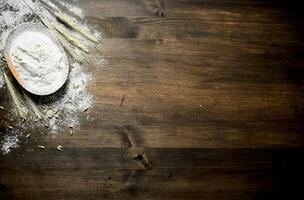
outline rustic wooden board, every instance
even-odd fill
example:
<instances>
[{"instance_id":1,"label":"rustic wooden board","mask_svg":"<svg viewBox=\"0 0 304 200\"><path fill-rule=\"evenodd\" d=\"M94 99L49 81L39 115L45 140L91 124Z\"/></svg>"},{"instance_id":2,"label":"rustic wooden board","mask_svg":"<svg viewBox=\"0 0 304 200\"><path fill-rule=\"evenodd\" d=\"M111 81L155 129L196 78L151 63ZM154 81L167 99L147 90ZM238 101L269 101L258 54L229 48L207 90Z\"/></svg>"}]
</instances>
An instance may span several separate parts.
<instances>
[{"instance_id":1,"label":"rustic wooden board","mask_svg":"<svg viewBox=\"0 0 304 200\"><path fill-rule=\"evenodd\" d=\"M34 130L30 142L23 141L21 147L6 155L0 155L0 199L190 199L288 199L301 194L301 182L303 177L304 135L304 51L303 22L300 6L293 2L227 0L223 1L195 0L82 0L77 3L85 9L89 22L102 31L104 42L102 49L103 58L98 66L90 66L94 77L89 88L94 95L93 122L83 119L80 131L71 136L67 130L52 138L40 134L39 130ZM0 91L0 103L8 107L12 104L5 91ZM64 146L64 151L59 152L55 149L58 144ZM48 146L44 151L38 150L37 145Z\"/></svg>"}]
</instances>

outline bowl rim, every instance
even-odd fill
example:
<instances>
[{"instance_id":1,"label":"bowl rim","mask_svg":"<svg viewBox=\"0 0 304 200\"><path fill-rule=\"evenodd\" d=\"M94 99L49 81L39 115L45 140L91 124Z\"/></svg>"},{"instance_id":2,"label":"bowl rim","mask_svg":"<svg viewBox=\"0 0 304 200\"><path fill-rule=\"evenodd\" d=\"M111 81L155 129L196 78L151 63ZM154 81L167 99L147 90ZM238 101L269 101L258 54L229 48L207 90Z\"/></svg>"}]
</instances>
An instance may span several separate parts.
<instances>
[{"instance_id":1,"label":"bowl rim","mask_svg":"<svg viewBox=\"0 0 304 200\"><path fill-rule=\"evenodd\" d=\"M26 22L28 23L23 23L12 28L5 39L4 40L4 55L7 61L8 66L10 70L14 77L21 86L27 91L33 94L41 96L45 96L50 95L58 91L66 82L70 71L69 66L69 61L66 53L64 49L59 41L54 35L51 31L41 24L40 23L30 22ZM58 81L56 85L51 85L45 89L41 89L28 84L26 84L26 80L23 80L20 75L13 63L12 56L11 58L10 51L11 45L15 38L16 38L21 34L24 32L29 31L29 30L36 31L44 34L50 38L59 49L61 52L63 56L64 60L64 66L62 72L61 76L60 74L61 79L62 80Z\"/></svg>"}]
</instances>

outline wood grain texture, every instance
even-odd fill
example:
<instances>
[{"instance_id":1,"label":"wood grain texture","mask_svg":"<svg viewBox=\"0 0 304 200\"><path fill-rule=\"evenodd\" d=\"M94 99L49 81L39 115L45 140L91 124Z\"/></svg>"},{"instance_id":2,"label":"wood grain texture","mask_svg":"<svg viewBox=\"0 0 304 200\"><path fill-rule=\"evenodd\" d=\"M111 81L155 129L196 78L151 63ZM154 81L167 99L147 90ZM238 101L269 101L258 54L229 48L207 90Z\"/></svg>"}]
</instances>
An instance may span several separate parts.
<instances>
[{"instance_id":1,"label":"wood grain texture","mask_svg":"<svg viewBox=\"0 0 304 200\"><path fill-rule=\"evenodd\" d=\"M201 0L81 0L76 3L86 11L88 22L101 31L104 38L104 44L101 48L103 58L98 65L89 67L94 76L89 89L94 95L93 122L83 119L80 131L71 136L67 129L53 138L40 134L38 130L34 130L30 141L22 141L21 147L6 155L0 155L0 199L126 199L303 199L301 184L303 180L304 132L304 56L303 19L299 5L295 2L281 1ZM5 92L0 91L0 104L10 108L11 103ZM43 151L36 149L37 144L48 147ZM62 153L56 150L57 144L64 147Z\"/></svg>"}]
</instances>

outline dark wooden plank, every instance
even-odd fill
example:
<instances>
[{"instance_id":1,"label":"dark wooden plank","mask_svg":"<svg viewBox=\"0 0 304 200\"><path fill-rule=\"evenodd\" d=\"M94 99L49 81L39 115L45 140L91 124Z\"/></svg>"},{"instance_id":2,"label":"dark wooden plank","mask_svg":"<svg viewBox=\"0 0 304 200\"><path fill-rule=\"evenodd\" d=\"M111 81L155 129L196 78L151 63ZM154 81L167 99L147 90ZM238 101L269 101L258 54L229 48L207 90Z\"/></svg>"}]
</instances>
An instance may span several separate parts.
<instances>
[{"instance_id":1,"label":"dark wooden plank","mask_svg":"<svg viewBox=\"0 0 304 200\"><path fill-rule=\"evenodd\" d=\"M169 199L217 198L250 199L257 197L269 198L288 194L297 188L297 182L301 180L303 163L298 158L304 155L303 149L285 150L254 150L244 149L240 150L224 149L145 149L138 150L104 149L92 148L88 149L76 148L67 149L59 153L54 149L47 149L43 152L37 150L20 155L16 153L8 156L5 161L1 163L0 184L5 186L0 193L8 196L13 196L17 199L24 197L28 199L64 199L68 197L75 199L94 199L98 198L121 199L125 198L138 199L158 199L162 198ZM137 152L144 152L144 160L148 159L150 169L146 169L140 162L133 159ZM286 191L280 191L280 187L284 187ZM17 160L19 165L14 165Z\"/></svg>"},{"instance_id":2,"label":"dark wooden plank","mask_svg":"<svg viewBox=\"0 0 304 200\"><path fill-rule=\"evenodd\" d=\"M102 169L104 170L109 169L137 169L156 170L161 168L196 169L215 169L235 170L251 170L260 169L267 170L284 164L284 167L290 161L292 165L303 164L301 160L295 159L303 154L303 148L281 149L249 149L205 148L88 148L65 148L65 151L59 152L55 147L50 145L44 150L36 148L25 151L20 151L16 150L6 156L1 158L1 171L20 170L52 170L56 169L61 170L72 170L83 169L87 170ZM147 168L142 162L146 162L152 169ZM136 158L140 153L143 158ZM15 165L15 161L18 161L18 165Z\"/></svg>"}]
</instances>

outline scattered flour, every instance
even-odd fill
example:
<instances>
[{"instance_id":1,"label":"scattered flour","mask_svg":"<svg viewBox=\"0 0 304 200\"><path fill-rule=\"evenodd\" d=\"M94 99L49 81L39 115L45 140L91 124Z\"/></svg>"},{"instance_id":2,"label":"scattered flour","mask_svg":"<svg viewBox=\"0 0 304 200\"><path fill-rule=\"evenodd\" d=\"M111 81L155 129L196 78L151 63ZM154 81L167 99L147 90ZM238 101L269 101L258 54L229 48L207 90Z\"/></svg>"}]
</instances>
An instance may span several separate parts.
<instances>
[{"instance_id":1,"label":"scattered flour","mask_svg":"<svg viewBox=\"0 0 304 200\"><path fill-rule=\"evenodd\" d=\"M73 127L74 129L78 129L80 124L80 114L86 111L92 106L93 101L93 97L87 90L87 85L91 78L90 74L85 71L82 66L77 63L71 64L71 69L66 87L65 86L64 91L61 91L51 96L48 100L55 100L50 104L42 102L42 108L46 112L50 110L59 111L59 118L53 117L50 120L50 126L49 130L53 133L60 130L63 127ZM41 98L42 101L45 101L45 99Z\"/></svg>"},{"instance_id":2,"label":"scattered flour","mask_svg":"<svg viewBox=\"0 0 304 200\"><path fill-rule=\"evenodd\" d=\"M55 137L57 133L70 127L76 130L80 128L80 119L93 119L90 117L91 109L93 102L93 96L88 90L88 84L92 78L90 73L86 70L88 66L86 66L76 63L71 64L69 77L67 82L59 91L52 95L45 97L37 97L35 100L39 108L46 117L48 119L49 129L44 128L45 132ZM40 22L37 18L30 9L29 9L18 0L0 0L0 47L3 46L3 42L2 38L5 38L10 30L16 26L25 22ZM5 154L14 148L18 148L21 143L18 138L23 137L30 131L43 126L42 124L22 123L19 121L15 112L12 109L4 118L8 123L13 124L16 131L7 130L6 132L2 133L2 139L0 139L0 150ZM83 12L78 8L65 2L54 0L53 3L60 2L66 9L71 11L76 15L81 18L83 17ZM56 19L44 9L37 2L32 4L37 12L38 12L51 21L56 22ZM2 76L0 72L0 90L5 90ZM92 27L85 25L85 28L89 29ZM55 117L48 113L56 113ZM99 35L99 33L95 31L94 35ZM32 2L31 0L27 0L28 2Z\"/></svg>"},{"instance_id":3,"label":"scattered flour","mask_svg":"<svg viewBox=\"0 0 304 200\"><path fill-rule=\"evenodd\" d=\"M3 154L5 154L9 153L11 150L12 149L19 147L19 140L17 135L8 135L6 136L5 136L0 144L1 144L1 152L2 150Z\"/></svg>"},{"instance_id":4,"label":"scattered flour","mask_svg":"<svg viewBox=\"0 0 304 200\"><path fill-rule=\"evenodd\" d=\"M60 4L68 10L74 14L80 17L80 18L84 18L84 13L82 9L78 7L77 7L65 2L65 1L60 0L56 0L56 2Z\"/></svg>"},{"instance_id":5,"label":"scattered flour","mask_svg":"<svg viewBox=\"0 0 304 200\"><path fill-rule=\"evenodd\" d=\"M3 77L1 73L0 74L0 89L3 87L4 83Z\"/></svg>"}]
</instances>

